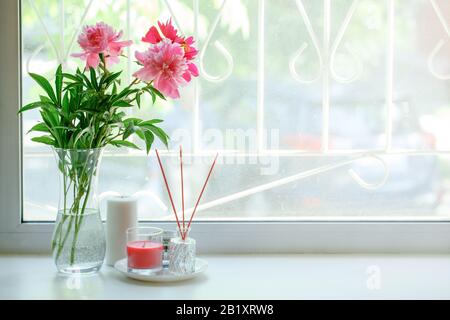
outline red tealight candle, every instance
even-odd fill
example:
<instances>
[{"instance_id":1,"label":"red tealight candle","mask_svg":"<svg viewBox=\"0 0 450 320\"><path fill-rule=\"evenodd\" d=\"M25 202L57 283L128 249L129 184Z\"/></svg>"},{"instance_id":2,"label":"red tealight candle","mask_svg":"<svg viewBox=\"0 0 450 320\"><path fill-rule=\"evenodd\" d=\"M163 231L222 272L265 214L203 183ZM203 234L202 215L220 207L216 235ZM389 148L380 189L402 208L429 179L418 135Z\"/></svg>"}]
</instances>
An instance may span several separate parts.
<instances>
[{"instance_id":1,"label":"red tealight candle","mask_svg":"<svg viewBox=\"0 0 450 320\"><path fill-rule=\"evenodd\" d=\"M156 269L161 268L162 264L163 243L147 240L139 240L127 243L128 268L137 269Z\"/></svg>"}]
</instances>

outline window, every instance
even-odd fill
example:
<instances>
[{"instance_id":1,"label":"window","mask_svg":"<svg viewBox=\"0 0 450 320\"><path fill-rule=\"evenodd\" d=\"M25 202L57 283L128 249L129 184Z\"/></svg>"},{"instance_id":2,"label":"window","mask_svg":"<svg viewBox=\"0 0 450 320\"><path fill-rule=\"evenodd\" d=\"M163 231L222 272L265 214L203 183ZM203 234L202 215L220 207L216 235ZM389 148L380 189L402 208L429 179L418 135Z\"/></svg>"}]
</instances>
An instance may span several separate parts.
<instances>
[{"instance_id":1,"label":"window","mask_svg":"<svg viewBox=\"0 0 450 320\"><path fill-rule=\"evenodd\" d=\"M305 239L314 232L346 231L333 223L369 221L358 227L358 235L376 233L376 221L389 231L398 230L386 221L432 223L414 224L414 233L422 235L442 249L445 245L429 235L438 228L443 235L448 230L450 165L447 124L450 120L450 3L443 0L299 0L285 1L265 0L169 1L119 0L23 0L21 10L21 82L23 104L39 92L27 75L28 71L50 74L61 61L69 69L82 64L69 56L77 51L76 36L82 25L102 20L124 30L125 37L137 41L156 20L171 17L183 32L196 34L201 52L198 61L202 75L195 84L185 89L180 100L150 106L148 101L132 112L144 116L162 117L172 139L171 150L164 152L164 161L174 185L178 182L177 147L182 142L186 154L186 180L189 184L185 202L193 204L201 181L216 150L220 152L220 163L206 192L197 219L205 221L286 222L272 225L282 235L306 230ZM155 158L138 151L107 149L102 162L99 193L141 194L140 220L170 221L172 217ZM24 135L37 119L37 114L27 113L22 117L22 222L52 221L56 213L58 182L50 149L30 142L31 135ZM134 45L122 65L130 76L135 69L132 54L140 46ZM246 232L251 229L234 224L236 232ZM405 243L413 233L401 229ZM255 237L264 238L264 232L259 228ZM222 229L233 224L217 223ZM316 246L325 247L326 238ZM313 225L293 223L309 221Z\"/></svg>"},{"instance_id":2,"label":"window","mask_svg":"<svg viewBox=\"0 0 450 320\"><path fill-rule=\"evenodd\" d=\"M183 32L198 34L202 75L197 84L184 91L182 100L151 107L148 100L144 109L133 112L165 118L172 140L175 155L181 141L195 159L205 152L221 149L222 163L202 203L210 204L208 210L199 212L199 219L259 219L317 217L409 217L446 218L450 212L445 181L450 178L446 155L440 156L434 150L448 150L446 123L450 118L446 111L450 106L450 86L447 74L450 68L448 40L448 4L444 1L248 1L153 1L92 1L45 0L24 1L22 10L23 66L23 102L37 95L37 89L26 72L51 73L61 61L69 69L82 64L68 55L78 50L75 37L81 25L103 20L124 30L126 36L137 42L152 22L172 16ZM102 163L101 192L117 192L127 194L145 190L141 203L140 219L164 219L171 216L156 162L141 152L109 150ZM57 179L52 156L48 148L30 142L30 136L24 136L24 220L53 220L57 198ZM208 165L203 161L194 161L189 171L188 202L194 203L200 180L193 177L203 175ZM38 115L27 113L23 120L23 135L35 123ZM178 178L177 161L166 160L172 180ZM129 76L134 70L132 54L122 63Z\"/></svg>"}]
</instances>

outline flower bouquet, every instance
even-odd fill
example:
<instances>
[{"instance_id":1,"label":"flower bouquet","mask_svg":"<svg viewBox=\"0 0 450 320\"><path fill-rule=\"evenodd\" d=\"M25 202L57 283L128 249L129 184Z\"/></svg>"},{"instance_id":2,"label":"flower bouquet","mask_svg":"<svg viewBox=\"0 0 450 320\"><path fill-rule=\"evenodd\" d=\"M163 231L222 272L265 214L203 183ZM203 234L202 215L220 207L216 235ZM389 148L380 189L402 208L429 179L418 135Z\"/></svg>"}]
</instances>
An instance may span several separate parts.
<instances>
[{"instance_id":1,"label":"flower bouquet","mask_svg":"<svg viewBox=\"0 0 450 320\"><path fill-rule=\"evenodd\" d=\"M83 52L71 55L85 61L85 66L83 70L78 69L74 72L65 71L61 65L56 69L53 86L44 76L32 73L30 75L44 91L45 95L40 95L38 100L21 107L19 113L38 108L41 118L28 132L42 132L43 136L33 137L32 141L49 145L53 148L60 174L60 202L51 247L57 268L60 272L71 273L84 273L95 272L101 267L105 252L105 240L96 197L96 188L99 165L103 148L108 145L139 149L129 138L135 136L145 143L146 152L149 152L156 137L167 146L169 138L167 134L160 126L162 119L142 119L127 116L125 110L136 105L140 108L142 95L149 95L154 103L159 99L179 98L179 87L191 82L192 77L198 76L198 70L193 62L198 52L193 46L194 41L193 37L181 37L170 20L165 23L158 22L158 28L153 25L141 40L149 45L146 51L134 53L140 69L133 74L133 81L125 85L121 79L122 72L111 69L123 55L123 48L131 45L132 41L121 41L122 32L117 32L110 26L102 22L89 26L85 26L77 40Z\"/></svg>"}]
</instances>

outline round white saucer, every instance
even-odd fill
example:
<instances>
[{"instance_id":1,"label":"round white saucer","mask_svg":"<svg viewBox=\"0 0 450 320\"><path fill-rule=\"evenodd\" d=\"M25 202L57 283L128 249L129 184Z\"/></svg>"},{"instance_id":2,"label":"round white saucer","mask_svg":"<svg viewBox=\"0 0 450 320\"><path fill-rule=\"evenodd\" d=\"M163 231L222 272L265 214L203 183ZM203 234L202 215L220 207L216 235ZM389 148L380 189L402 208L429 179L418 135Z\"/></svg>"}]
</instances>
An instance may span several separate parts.
<instances>
[{"instance_id":1,"label":"round white saucer","mask_svg":"<svg viewBox=\"0 0 450 320\"><path fill-rule=\"evenodd\" d=\"M166 268L158 272L147 274L142 274L128 271L127 260L126 258L115 262L114 268L122 273L128 277L138 280L144 281L157 282L173 282L186 280L194 278L206 271L208 264L205 260L196 258L195 265L195 272L188 274L176 274L172 273Z\"/></svg>"}]
</instances>

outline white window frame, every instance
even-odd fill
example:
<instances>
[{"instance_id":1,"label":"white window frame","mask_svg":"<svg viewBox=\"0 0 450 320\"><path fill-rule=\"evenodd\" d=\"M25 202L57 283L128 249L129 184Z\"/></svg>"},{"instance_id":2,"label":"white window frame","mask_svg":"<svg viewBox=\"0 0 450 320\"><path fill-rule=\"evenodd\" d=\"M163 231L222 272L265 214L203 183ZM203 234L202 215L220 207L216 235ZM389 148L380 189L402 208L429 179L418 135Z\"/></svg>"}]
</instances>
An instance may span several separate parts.
<instances>
[{"instance_id":1,"label":"white window frame","mask_svg":"<svg viewBox=\"0 0 450 320\"><path fill-rule=\"evenodd\" d=\"M360 252L377 253L450 253L450 221L407 220L388 221L374 218L360 220L356 218L352 219L310 220L282 221L196 222L192 235L198 240L199 252L204 253L356 253ZM0 216L0 252L27 253L48 253L53 223L35 223L22 221L22 171L21 122L17 112L21 103L21 44L20 21L20 0L1 0L0 5L0 42L2 46L0 57ZM165 227L173 222L155 222L151 225Z\"/></svg>"}]
</instances>

